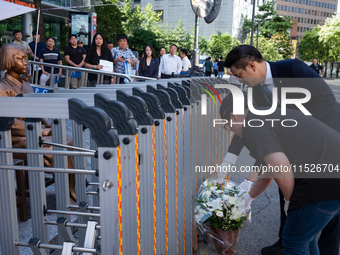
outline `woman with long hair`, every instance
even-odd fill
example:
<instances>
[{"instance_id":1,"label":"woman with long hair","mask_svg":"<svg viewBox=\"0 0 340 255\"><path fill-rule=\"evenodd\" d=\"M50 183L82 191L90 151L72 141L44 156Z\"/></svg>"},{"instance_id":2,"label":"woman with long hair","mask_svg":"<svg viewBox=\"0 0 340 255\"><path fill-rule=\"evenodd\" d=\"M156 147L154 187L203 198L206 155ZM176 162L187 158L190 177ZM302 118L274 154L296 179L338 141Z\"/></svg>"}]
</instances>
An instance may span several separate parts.
<instances>
[{"instance_id":1,"label":"woman with long hair","mask_svg":"<svg viewBox=\"0 0 340 255\"><path fill-rule=\"evenodd\" d=\"M94 36L92 43L89 49L87 50L85 62L85 67L91 69L99 70L103 68L103 65L100 65L100 60L106 60L112 62L114 60L111 53L106 46L104 39L104 37L101 32L97 32ZM94 88L97 82L97 76L98 75L89 73L88 76L89 82L89 86ZM113 77L108 76L104 76L103 84L113 84ZM111 71L114 72L114 70Z\"/></svg>"},{"instance_id":2,"label":"woman with long hair","mask_svg":"<svg viewBox=\"0 0 340 255\"><path fill-rule=\"evenodd\" d=\"M159 61L156 57L153 47L150 45L146 45L146 46L144 49L144 56L140 61L138 72L139 72L139 76L157 78L158 74L159 66Z\"/></svg>"}]
</instances>

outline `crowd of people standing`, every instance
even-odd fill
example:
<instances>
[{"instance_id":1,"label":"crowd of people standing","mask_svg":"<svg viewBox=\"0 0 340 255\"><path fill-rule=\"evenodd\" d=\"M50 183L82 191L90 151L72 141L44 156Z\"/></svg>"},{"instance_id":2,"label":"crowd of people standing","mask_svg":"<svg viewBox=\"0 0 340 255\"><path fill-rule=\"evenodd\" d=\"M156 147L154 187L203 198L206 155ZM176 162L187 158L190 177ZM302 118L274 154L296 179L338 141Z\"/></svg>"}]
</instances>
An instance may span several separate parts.
<instances>
[{"instance_id":1,"label":"crowd of people standing","mask_svg":"<svg viewBox=\"0 0 340 255\"><path fill-rule=\"evenodd\" d=\"M128 38L125 34L119 34L116 39L117 47L112 40L105 40L104 34L97 32L94 36L92 42L87 50L83 47L83 43L73 33L69 37L69 46L65 48L63 56L61 52L55 46L55 38L50 36L46 38L46 42L40 41L40 33L34 30L32 34L34 40L29 43L22 40L22 32L16 29L13 33L15 39L13 43L21 45L29 57L33 60L45 63L62 65L64 59L68 66L98 70L104 69L104 63L112 62L112 72L133 75L132 69L135 68L137 76L155 78L170 78L176 75L189 75L192 63L187 49L179 49L179 57L177 54L178 48L176 44L172 44L169 49L169 54L164 46L161 48L158 55L152 45L146 45L141 54L141 58L138 60L129 47ZM57 87L62 77L62 69L35 65L32 73L33 75L31 79L32 82L38 81L38 84L44 86L49 83L48 80L53 78L53 87ZM71 70L70 73L70 88L76 88L84 85L84 72ZM118 77L115 81L114 76L104 76L102 84L124 83L124 77ZM98 83L97 74L89 73L86 86L94 86ZM38 77L35 77L36 73Z\"/></svg>"}]
</instances>

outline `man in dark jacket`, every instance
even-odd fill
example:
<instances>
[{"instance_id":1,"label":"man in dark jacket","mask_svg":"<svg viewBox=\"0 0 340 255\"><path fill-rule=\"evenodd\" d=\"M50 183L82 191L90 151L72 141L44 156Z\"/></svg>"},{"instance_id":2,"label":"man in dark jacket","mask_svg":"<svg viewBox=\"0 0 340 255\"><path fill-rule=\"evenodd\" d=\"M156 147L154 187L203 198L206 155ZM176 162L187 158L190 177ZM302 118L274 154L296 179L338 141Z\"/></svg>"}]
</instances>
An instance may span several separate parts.
<instances>
[{"instance_id":1,"label":"man in dark jacket","mask_svg":"<svg viewBox=\"0 0 340 255\"><path fill-rule=\"evenodd\" d=\"M259 107L268 107L272 106L272 92L274 88L278 88L278 103L281 96L281 88L290 87L304 88L310 91L311 95L311 99L304 105L313 116L337 131L340 132L340 107L335 98L333 93L329 87L320 76L300 60L292 59L275 62L265 62L262 57L261 53L254 47L247 45L241 45L234 48L227 56L225 60L225 67L230 68L231 72L244 83L253 88L253 99ZM336 216L323 230L319 240L320 255L337 255L339 250L340 224L340 217ZM282 241L281 237L286 218L283 210L284 202L282 193L280 191L281 217L281 224L279 234L280 240L272 246L266 247L262 249L262 255L271 255L282 254ZM243 147L242 141L238 136L234 136L232 142L221 166L228 166L234 164ZM257 176L251 176L240 185L245 189L249 191L252 182ZM295 93L289 93L289 98L301 98L301 94Z\"/></svg>"}]
</instances>

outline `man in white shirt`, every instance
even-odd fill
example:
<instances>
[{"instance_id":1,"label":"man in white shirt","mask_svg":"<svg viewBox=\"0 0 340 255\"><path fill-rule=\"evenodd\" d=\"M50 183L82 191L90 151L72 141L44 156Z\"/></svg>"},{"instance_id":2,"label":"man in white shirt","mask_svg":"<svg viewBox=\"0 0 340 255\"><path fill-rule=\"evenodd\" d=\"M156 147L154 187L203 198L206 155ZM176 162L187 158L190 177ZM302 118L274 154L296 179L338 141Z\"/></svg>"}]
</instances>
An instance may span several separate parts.
<instances>
[{"instance_id":1,"label":"man in white shirt","mask_svg":"<svg viewBox=\"0 0 340 255\"><path fill-rule=\"evenodd\" d=\"M13 35L15 39L13 42L13 43L23 46L25 50L26 54L31 55L32 53L32 51L29 45L26 41L22 41L22 32L19 30L14 30L13 33Z\"/></svg>"},{"instance_id":2,"label":"man in white shirt","mask_svg":"<svg viewBox=\"0 0 340 255\"><path fill-rule=\"evenodd\" d=\"M191 64L187 56L188 54L188 53L187 49L181 49L180 53L180 57L182 60L182 71L184 72L188 71L189 68L191 68Z\"/></svg>"},{"instance_id":3,"label":"man in white shirt","mask_svg":"<svg viewBox=\"0 0 340 255\"><path fill-rule=\"evenodd\" d=\"M174 54L177 52L177 46L173 43L170 47L170 53L165 55L162 57L160 67L159 65L158 79L163 78L169 78L173 76L174 74L179 75L182 69L182 63L181 58Z\"/></svg>"}]
</instances>

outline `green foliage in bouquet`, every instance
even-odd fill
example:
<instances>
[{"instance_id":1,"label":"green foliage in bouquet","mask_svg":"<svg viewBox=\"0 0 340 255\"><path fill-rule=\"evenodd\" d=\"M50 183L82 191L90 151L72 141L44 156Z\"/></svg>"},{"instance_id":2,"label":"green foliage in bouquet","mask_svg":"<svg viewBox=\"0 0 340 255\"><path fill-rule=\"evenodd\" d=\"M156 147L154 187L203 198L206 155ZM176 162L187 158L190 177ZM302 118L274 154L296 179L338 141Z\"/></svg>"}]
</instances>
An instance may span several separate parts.
<instances>
[{"instance_id":1,"label":"green foliage in bouquet","mask_svg":"<svg viewBox=\"0 0 340 255\"><path fill-rule=\"evenodd\" d=\"M197 222L214 226L214 228L221 230L227 230L236 231L242 228L243 223L248 219L246 211L244 208L244 202L241 196L246 193L231 182L226 182L222 185L218 185L215 181L207 180L201 185L200 191L196 199L195 216Z\"/></svg>"}]
</instances>

